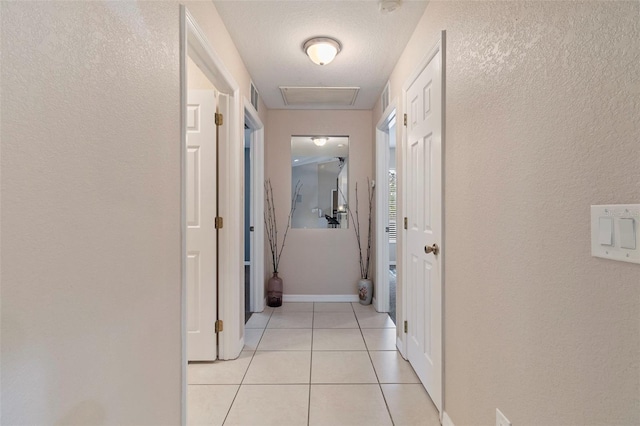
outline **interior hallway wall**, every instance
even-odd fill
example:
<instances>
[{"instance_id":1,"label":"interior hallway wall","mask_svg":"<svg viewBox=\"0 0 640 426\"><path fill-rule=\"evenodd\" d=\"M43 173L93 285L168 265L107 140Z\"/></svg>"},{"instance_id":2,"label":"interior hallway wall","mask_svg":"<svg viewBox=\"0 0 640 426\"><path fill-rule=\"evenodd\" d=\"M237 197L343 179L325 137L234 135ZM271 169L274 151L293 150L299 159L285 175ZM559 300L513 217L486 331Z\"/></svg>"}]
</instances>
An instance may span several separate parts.
<instances>
[{"instance_id":1,"label":"interior hallway wall","mask_svg":"<svg viewBox=\"0 0 640 426\"><path fill-rule=\"evenodd\" d=\"M1 2L1 105L1 296L1 420L2 424L181 424L182 380L181 321L180 128L179 2L95 2ZM188 7L240 87L241 96L249 98L249 76L212 2L188 2ZM266 109L261 102L257 111L265 123ZM242 183L242 175L231 177Z\"/></svg>"},{"instance_id":2,"label":"interior hallway wall","mask_svg":"<svg viewBox=\"0 0 640 426\"><path fill-rule=\"evenodd\" d=\"M179 424L181 420L181 297L179 4L175 3L25 2L2 2L1 140L2 144L2 347L2 424Z\"/></svg>"},{"instance_id":3,"label":"interior hallway wall","mask_svg":"<svg viewBox=\"0 0 640 426\"><path fill-rule=\"evenodd\" d=\"M391 77L391 99L400 96L402 85L434 45L442 29L447 30L446 67L445 217L445 330L445 409L456 425L494 425L496 406L516 425L640 424L640 265L604 260L590 256L590 204L640 202L640 66L640 2L555 2L431 1ZM373 118L382 116L378 104Z\"/></svg>"},{"instance_id":4,"label":"interior hallway wall","mask_svg":"<svg viewBox=\"0 0 640 426\"><path fill-rule=\"evenodd\" d=\"M349 184L349 204L355 201L355 183L358 182L361 214L366 210L366 177L373 178L373 126L371 111L349 110L269 110L266 127L265 148L266 166L265 177L271 180L273 186L280 236L284 231L291 202L291 135L322 135L349 136L349 155L348 162ZM279 271L284 280L284 294L317 295L356 295L357 282L360 277L357 246L351 223L348 229L291 229L288 235ZM272 271L270 253L268 247L266 253L267 276ZM361 215L361 230L366 234L366 223Z\"/></svg>"}]
</instances>

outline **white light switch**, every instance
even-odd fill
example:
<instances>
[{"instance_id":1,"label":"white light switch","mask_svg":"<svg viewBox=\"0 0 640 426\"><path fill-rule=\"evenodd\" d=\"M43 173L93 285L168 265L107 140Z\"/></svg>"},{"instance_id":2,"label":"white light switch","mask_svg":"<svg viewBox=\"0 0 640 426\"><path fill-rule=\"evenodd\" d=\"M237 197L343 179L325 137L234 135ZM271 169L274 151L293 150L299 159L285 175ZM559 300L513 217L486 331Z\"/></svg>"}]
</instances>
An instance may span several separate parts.
<instances>
[{"instance_id":1,"label":"white light switch","mask_svg":"<svg viewBox=\"0 0 640 426\"><path fill-rule=\"evenodd\" d=\"M635 220L632 218L619 218L620 240L620 247L625 249L629 249L636 250L636 243Z\"/></svg>"},{"instance_id":2,"label":"white light switch","mask_svg":"<svg viewBox=\"0 0 640 426\"><path fill-rule=\"evenodd\" d=\"M624 205L591 205L591 252L592 256L606 259L640 264L640 248L637 244L640 240L640 204L628 204Z\"/></svg>"},{"instance_id":3,"label":"white light switch","mask_svg":"<svg viewBox=\"0 0 640 426\"><path fill-rule=\"evenodd\" d=\"M598 242L600 245L613 246L613 218L609 217L599 217L599 225Z\"/></svg>"}]
</instances>

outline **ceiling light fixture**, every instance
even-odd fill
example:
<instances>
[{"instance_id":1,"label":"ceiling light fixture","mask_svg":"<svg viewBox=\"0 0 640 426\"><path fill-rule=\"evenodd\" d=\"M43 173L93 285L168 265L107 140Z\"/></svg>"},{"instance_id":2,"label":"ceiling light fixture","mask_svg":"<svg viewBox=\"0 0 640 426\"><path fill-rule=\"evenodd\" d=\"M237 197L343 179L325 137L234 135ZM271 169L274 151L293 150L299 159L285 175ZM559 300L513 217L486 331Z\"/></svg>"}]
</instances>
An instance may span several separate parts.
<instances>
[{"instance_id":1,"label":"ceiling light fixture","mask_svg":"<svg viewBox=\"0 0 640 426\"><path fill-rule=\"evenodd\" d=\"M329 138L325 137L312 137L311 139L315 145L320 147L321 146L325 145Z\"/></svg>"},{"instance_id":2,"label":"ceiling light fixture","mask_svg":"<svg viewBox=\"0 0 640 426\"><path fill-rule=\"evenodd\" d=\"M398 9L401 5L401 0L380 0L379 3L379 11L384 14L392 13Z\"/></svg>"},{"instance_id":3,"label":"ceiling light fixture","mask_svg":"<svg viewBox=\"0 0 640 426\"><path fill-rule=\"evenodd\" d=\"M303 43L303 50L313 62L319 65L325 65L333 61L335 57L341 50L341 44L335 39L327 37L315 37L310 39L309 39Z\"/></svg>"}]
</instances>

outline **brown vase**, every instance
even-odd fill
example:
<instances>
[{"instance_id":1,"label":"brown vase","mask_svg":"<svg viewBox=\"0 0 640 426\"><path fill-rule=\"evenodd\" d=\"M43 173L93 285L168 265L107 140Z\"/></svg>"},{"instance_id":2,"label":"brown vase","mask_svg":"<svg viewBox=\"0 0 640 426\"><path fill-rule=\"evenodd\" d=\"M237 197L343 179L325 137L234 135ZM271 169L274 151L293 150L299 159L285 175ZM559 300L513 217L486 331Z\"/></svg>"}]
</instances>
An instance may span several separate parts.
<instances>
[{"instance_id":1,"label":"brown vase","mask_svg":"<svg viewBox=\"0 0 640 426\"><path fill-rule=\"evenodd\" d=\"M279 277L277 272L274 272L272 277L269 280L267 286L267 305L270 307L278 307L282 305L283 289L283 280Z\"/></svg>"}]
</instances>

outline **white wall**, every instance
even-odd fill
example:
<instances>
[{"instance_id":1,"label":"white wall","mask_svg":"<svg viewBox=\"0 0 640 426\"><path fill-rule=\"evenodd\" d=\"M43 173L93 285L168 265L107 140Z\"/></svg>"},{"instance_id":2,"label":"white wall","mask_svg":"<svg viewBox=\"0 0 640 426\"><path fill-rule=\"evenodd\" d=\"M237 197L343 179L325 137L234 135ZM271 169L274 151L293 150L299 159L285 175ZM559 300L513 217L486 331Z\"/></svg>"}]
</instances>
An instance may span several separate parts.
<instances>
[{"instance_id":1,"label":"white wall","mask_svg":"<svg viewBox=\"0 0 640 426\"><path fill-rule=\"evenodd\" d=\"M392 99L398 96L405 80L435 43L441 29L447 30L446 65L445 224L444 396L445 409L456 425L494 425L496 406L516 425L640 424L640 266L590 257L589 205L594 204L640 202L640 85L639 2L431 2L391 76ZM382 116L379 104L373 117Z\"/></svg>"},{"instance_id":2,"label":"white wall","mask_svg":"<svg viewBox=\"0 0 640 426\"><path fill-rule=\"evenodd\" d=\"M266 178L270 178L273 185L279 228L283 233L291 200L291 136L307 134L349 135L349 200L355 200L355 182L359 183L361 213L366 207L366 177L373 177L373 125L371 111L352 111L332 110L324 111L302 110L269 110L266 128ZM285 294L355 295L359 273L358 252L352 226L348 229L290 229L278 274L283 277ZM271 263L267 253L267 274L271 269ZM361 226L364 234L366 229L361 217Z\"/></svg>"},{"instance_id":3,"label":"white wall","mask_svg":"<svg viewBox=\"0 0 640 426\"><path fill-rule=\"evenodd\" d=\"M2 344L1 423L6 424L180 424L182 399L181 302L179 2L154 2L0 2L2 25L1 98L1 272ZM212 2L188 2L188 7L240 87L241 94L249 99L249 76ZM261 103L258 114L266 122L266 108ZM241 188L242 174L234 178Z\"/></svg>"},{"instance_id":4,"label":"white wall","mask_svg":"<svg viewBox=\"0 0 640 426\"><path fill-rule=\"evenodd\" d=\"M2 2L1 146L2 150L2 348L2 424L180 424L181 415L180 108L179 65L179 12L178 3Z\"/></svg>"}]
</instances>

